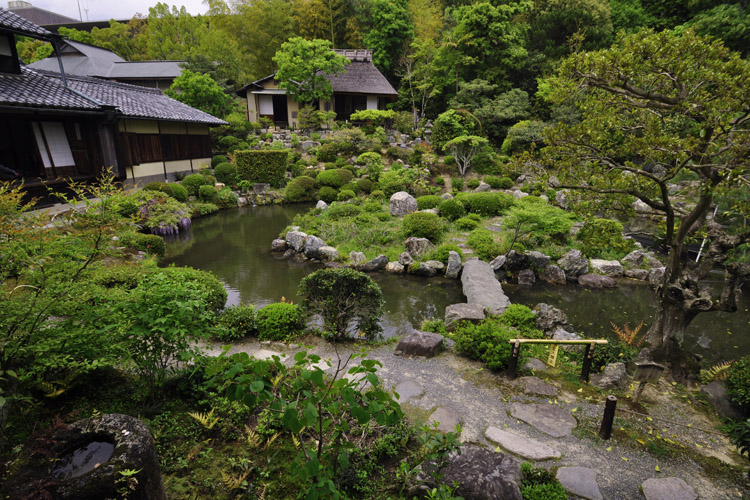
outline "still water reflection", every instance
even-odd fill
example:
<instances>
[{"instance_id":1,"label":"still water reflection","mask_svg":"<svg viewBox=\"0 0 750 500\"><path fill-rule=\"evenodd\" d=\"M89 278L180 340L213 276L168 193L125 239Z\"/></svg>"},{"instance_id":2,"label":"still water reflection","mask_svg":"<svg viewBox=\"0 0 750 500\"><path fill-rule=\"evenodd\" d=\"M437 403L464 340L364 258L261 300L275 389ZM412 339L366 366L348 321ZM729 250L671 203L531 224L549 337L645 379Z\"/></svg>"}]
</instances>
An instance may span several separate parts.
<instances>
[{"instance_id":1,"label":"still water reflection","mask_svg":"<svg viewBox=\"0 0 750 500\"><path fill-rule=\"evenodd\" d=\"M224 282L229 295L228 305L242 303L262 306L285 298L298 301L296 292L299 280L320 267L315 263L283 260L281 255L270 251L271 242L292 220L295 214L310 209L309 205L251 207L224 211L209 217L196 220L191 231L168 243L165 264L184 265L210 271ZM566 311L575 330L591 337L611 337L610 321L621 326L628 322L632 328L642 320L648 325L654 312L654 296L648 287L640 284L625 284L614 290L591 290L576 286L554 286L538 281L532 288L508 284L502 285L513 302L532 306L543 301ZM446 305L465 301L458 281L439 278L428 279L375 273L370 276L382 287L386 302L386 313L383 324L387 336L409 332L425 318L443 318ZM690 349L705 356L711 363L723 359L735 359L750 352L750 298L746 292L740 299L740 312L734 314L712 313L699 315L690 326L685 343Z\"/></svg>"}]
</instances>

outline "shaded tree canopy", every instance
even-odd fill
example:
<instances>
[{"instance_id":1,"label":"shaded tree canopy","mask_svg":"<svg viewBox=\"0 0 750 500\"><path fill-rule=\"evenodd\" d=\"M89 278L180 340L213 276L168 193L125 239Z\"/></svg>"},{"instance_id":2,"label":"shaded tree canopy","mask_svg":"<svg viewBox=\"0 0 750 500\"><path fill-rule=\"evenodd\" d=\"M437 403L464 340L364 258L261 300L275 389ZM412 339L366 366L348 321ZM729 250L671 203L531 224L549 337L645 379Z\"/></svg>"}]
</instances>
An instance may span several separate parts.
<instances>
[{"instance_id":1,"label":"shaded tree canopy","mask_svg":"<svg viewBox=\"0 0 750 500\"><path fill-rule=\"evenodd\" d=\"M321 98L330 99L333 93L331 85L324 75L342 74L350 62L346 57L336 54L331 48L331 43L325 40L306 40L300 37L295 37L284 43L273 59L278 67L276 75L280 87L284 89L299 102L309 103Z\"/></svg>"}]
</instances>

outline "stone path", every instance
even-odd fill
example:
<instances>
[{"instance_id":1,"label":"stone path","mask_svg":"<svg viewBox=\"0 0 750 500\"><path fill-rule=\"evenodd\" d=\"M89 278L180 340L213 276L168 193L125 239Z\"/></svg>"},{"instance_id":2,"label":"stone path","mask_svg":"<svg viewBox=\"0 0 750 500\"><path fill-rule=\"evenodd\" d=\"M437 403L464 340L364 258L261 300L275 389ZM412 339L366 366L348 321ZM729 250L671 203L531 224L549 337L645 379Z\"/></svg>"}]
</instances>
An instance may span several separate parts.
<instances>
[{"instance_id":1,"label":"stone path","mask_svg":"<svg viewBox=\"0 0 750 500\"><path fill-rule=\"evenodd\" d=\"M721 500L750 498L750 486L740 491L734 483L713 477L693 460L678 456L656 457L634 443L619 442L615 439L605 442L573 430L577 428L597 428L603 405L600 400L592 404L578 394L571 394L536 377L511 381L487 371L484 365L447 352L430 359L395 356L393 344L369 348L368 357L383 363L377 372L384 385L399 393L402 408L413 421L430 422L438 420L443 431L454 430L457 422L462 426L461 440L510 454L543 467L558 467L557 476L572 498L626 500ZM251 341L233 346L230 353L241 351L260 358L286 354L282 361L290 365L299 346ZM306 338L303 343L314 345L307 351L320 355L323 363L331 359L335 368L336 355L331 346L322 340ZM349 350L339 347L340 356L348 356ZM657 431L665 433L669 430L656 427ZM705 450L711 444L703 440ZM221 348L212 349L217 355Z\"/></svg>"}]
</instances>

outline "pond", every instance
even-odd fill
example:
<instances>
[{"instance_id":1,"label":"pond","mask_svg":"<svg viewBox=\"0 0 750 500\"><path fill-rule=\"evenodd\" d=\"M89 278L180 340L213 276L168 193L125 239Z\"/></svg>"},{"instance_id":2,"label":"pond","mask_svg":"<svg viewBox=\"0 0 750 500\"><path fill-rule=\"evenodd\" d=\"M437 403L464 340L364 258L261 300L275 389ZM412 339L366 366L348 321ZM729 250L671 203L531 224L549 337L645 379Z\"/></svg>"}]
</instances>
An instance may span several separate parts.
<instances>
[{"instance_id":1,"label":"pond","mask_svg":"<svg viewBox=\"0 0 750 500\"><path fill-rule=\"evenodd\" d=\"M303 277L319 268L319 264L282 259L281 254L270 252L271 242L292 220L296 214L309 209L311 205L249 207L224 211L195 221L191 230L168 242L164 265L190 266L211 272L224 282L229 295L228 306L241 303L262 306L285 298L297 302L297 285ZM633 327L643 320L648 325L654 310L654 296L649 287L641 284L624 284L613 290L590 290L574 285L557 287L539 281L532 287L521 287L511 284L502 284L512 302L532 306L542 301L566 311L575 330L589 337L612 337L610 321L620 326L626 323ZM425 318L443 318L446 305L464 301L460 281L437 278L428 279L415 277L389 275L381 272L369 275L382 287L386 302L386 313L383 324L386 337L411 332ZM690 326L685 342L686 346L712 363L725 359L735 359L750 353L750 295L746 292L740 299L740 311L734 314L710 313L699 315Z\"/></svg>"}]
</instances>

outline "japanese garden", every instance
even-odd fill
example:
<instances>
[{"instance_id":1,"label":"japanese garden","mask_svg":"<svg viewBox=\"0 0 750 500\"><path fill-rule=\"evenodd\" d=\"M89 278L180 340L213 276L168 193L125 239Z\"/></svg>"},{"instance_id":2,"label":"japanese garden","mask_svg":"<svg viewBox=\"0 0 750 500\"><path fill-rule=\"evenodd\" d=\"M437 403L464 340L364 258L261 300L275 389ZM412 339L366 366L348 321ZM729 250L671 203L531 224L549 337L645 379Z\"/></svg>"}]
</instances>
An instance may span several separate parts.
<instances>
[{"instance_id":1,"label":"japanese garden","mask_svg":"<svg viewBox=\"0 0 750 500\"><path fill-rule=\"evenodd\" d=\"M745 2L607 0L537 1L367 0L206 0L201 13L160 3L124 22L46 25L9 6L0 14L0 80L0 314L0 499L303 499L716 500L750 498L750 8Z\"/></svg>"}]
</instances>

